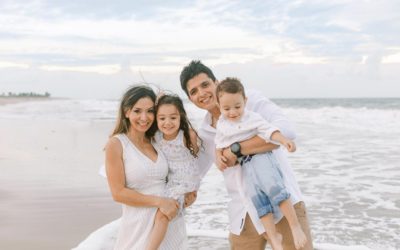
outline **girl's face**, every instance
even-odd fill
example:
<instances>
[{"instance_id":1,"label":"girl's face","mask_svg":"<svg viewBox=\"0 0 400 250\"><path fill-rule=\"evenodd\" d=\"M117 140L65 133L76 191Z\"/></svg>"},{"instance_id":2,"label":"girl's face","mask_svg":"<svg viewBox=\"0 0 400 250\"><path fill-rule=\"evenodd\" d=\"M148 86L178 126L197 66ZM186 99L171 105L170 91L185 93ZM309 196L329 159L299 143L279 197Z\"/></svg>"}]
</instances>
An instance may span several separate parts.
<instances>
[{"instance_id":1,"label":"girl's face","mask_svg":"<svg viewBox=\"0 0 400 250\"><path fill-rule=\"evenodd\" d=\"M170 140L174 139L177 135L179 131L180 127L180 115L178 110L175 105L169 104L164 104L158 107L157 116L157 121L158 129L163 133L164 137L164 139L169 140Z\"/></svg>"},{"instance_id":2,"label":"girl's face","mask_svg":"<svg viewBox=\"0 0 400 250\"><path fill-rule=\"evenodd\" d=\"M151 126L154 121L155 117L154 112L154 102L148 97L143 97L136 102L134 106L125 113L125 117L129 119L131 124L129 129L141 133L145 133Z\"/></svg>"}]
</instances>

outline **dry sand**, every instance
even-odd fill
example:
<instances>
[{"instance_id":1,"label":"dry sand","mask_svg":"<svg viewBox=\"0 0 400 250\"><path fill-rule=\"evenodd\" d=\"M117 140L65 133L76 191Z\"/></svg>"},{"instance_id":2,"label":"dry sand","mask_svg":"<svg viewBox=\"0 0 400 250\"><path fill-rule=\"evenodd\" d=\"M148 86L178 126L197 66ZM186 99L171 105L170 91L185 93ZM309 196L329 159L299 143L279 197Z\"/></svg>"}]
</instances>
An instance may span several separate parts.
<instances>
[{"instance_id":1,"label":"dry sand","mask_svg":"<svg viewBox=\"0 0 400 250\"><path fill-rule=\"evenodd\" d=\"M27 249L53 250L58 249L71 249L99 227L119 217L121 213L120 206L111 200L106 180L97 174L104 157L103 148L113 124L109 122L96 123L88 122L48 121L26 120L4 120L0 121L0 225L0 249L14 250Z\"/></svg>"}]
</instances>

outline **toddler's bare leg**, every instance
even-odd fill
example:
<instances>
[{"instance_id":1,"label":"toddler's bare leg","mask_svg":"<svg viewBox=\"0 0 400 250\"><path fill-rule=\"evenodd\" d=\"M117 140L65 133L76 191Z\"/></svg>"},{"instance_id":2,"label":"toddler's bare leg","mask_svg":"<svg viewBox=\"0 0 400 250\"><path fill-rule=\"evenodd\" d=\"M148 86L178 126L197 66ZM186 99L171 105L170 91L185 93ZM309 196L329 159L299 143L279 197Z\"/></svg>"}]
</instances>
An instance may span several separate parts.
<instances>
[{"instance_id":1,"label":"toddler's bare leg","mask_svg":"<svg viewBox=\"0 0 400 250\"><path fill-rule=\"evenodd\" d=\"M268 214L260 218L261 221L266 231L267 236L266 240L270 243L273 250L283 250L282 243L282 235L277 232L275 226L272 213L268 213Z\"/></svg>"},{"instance_id":2,"label":"toddler's bare leg","mask_svg":"<svg viewBox=\"0 0 400 250\"><path fill-rule=\"evenodd\" d=\"M146 250L157 250L161 244L161 243L164 238L168 228L169 219L159 210L158 209L155 218L154 225L149 237L149 241Z\"/></svg>"},{"instance_id":3,"label":"toddler's bare leg","mask_svg":"<svg viewBox=\"0 0 400 250\"><path fill-rule=\"evenodd\" d=\"M293 236L294 246L295 244L296 249L300 249L305 246L306 242L307 244L307 239L300 225L296 214L292 204L291 203L289 199L287 199L280 203L279 206L283 214L286 218L287 220Z\"/></svg>"}]
</instances>

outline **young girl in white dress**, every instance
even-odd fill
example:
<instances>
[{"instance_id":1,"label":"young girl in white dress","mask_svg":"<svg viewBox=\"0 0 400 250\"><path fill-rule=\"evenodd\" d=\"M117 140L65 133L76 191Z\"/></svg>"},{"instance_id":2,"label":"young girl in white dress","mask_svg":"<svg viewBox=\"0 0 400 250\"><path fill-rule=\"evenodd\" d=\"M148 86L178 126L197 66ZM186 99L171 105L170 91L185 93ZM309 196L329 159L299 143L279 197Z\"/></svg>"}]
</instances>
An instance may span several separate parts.
<instances>
[{"instance_id":1,"label":"young girl in white dress","mask_svg":"<svg viewBox=\"0 0 400 250\"><path fill-rule=\"evenodd\" d=\"M182 101L178 96L172 95L162 95L157 102L156 113L156 120L159 131L156 132L155 137L156 145L165 153L169 167L165 196L178 200L180 212L181 214L184 207L184 200L185 194L193 192L198 190L200 181L200 175L198 166L196 162L197 154L199 150L199 145L201 141L188 119ZM169 221L167 217L159 211L157 212L153 228L149 238L147 250L157 250L163 240L167 230Z\"/></svg>"}]
</instances>

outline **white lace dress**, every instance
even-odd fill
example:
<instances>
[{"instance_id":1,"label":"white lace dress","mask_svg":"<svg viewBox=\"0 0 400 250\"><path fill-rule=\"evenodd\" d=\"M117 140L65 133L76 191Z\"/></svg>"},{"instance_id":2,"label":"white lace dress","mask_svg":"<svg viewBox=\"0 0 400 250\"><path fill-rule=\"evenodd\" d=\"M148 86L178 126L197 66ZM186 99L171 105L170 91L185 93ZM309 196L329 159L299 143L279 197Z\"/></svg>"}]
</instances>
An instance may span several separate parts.
<instances>
[{"instance_id":1,"label":"white lace dress","mask_svg":"<svg viewBox=\"0 0 400 250\"><path fill-rule=\"evenodd\" d=\"M166 191L167 196L178 200L182 205L185 193L198 190L200 182L200 172L198 167L197 160L190 152L184 143L184 138L183 131L180 129L176 138L172 140L164 140L161 131L156 132L155 138L156 144L163 152L167 159L169 167L167 180Z\"/></svg>"},{"instance_id":2,"label":"white lace dress","mask_svg":"<svg viewBox=\"0 0 400 250\"><path fill-rule=\"evenodd\" d=\"M144 249L147 245L150 233L154 224L155 215L157 211L157 207L136 207L122 204L122 217L115 221L104 226L93 233L75 249L80 250L112 250L129 250ZM121 142L123 149L123 157L127 187L135 190L144 194L163 196L165 192L166 183L166 179L168 171L168 164L164 155L155 144L154 146L158 154L156 162L154 162L138 150L125 134L120 134L115 136ZM163 250L182 250L187 249L187 237L185 223L183 216L177 216L174 220L169 223L167 233L160 247Z\"/></svg>"}]
</instances>

